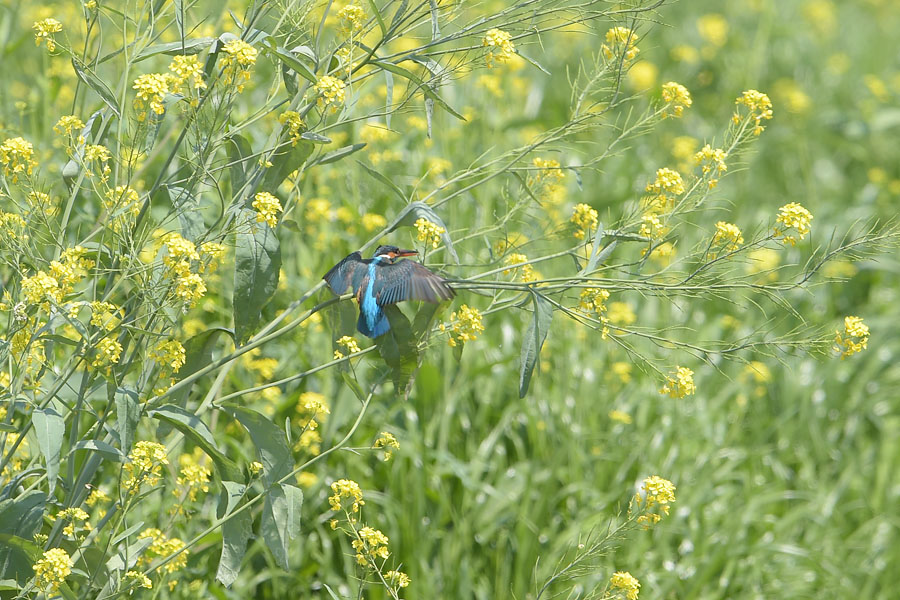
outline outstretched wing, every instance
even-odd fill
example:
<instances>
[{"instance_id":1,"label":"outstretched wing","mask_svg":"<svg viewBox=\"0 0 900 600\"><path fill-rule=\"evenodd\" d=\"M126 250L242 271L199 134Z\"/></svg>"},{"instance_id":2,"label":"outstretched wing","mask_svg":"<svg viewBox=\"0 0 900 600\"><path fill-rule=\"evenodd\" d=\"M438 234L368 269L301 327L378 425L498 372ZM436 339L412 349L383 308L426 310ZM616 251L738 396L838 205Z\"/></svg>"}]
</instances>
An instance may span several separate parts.
<instances>
[{"instance_id":1,"label":"outstretched wing","mask_svg":"<svg viewBox=\"0 0 900 600\"><path fill-rule=\"evenodd\" d=\"M455 296L454 290L449 287L444 279L417 262L409 260L404 260L391 264L384 264L378 265L377 277L373 290L378 305L383 306L409 300L418 300L432 302L438 302L451 299Z\"/></svg>"},{"instance_id":2,"label":"outstretched wing","mask_svg":"<svg viewBox=\"0 0 900 600\"><path fill-rule=\"evenodd\" d=\"M359 251L350 254L328 271L323 277L329 287L335 294L340 295L344 293L349 285L355 294L363 278L365 277L368 266L363 260Z\"/></svg>"}]
</instances>

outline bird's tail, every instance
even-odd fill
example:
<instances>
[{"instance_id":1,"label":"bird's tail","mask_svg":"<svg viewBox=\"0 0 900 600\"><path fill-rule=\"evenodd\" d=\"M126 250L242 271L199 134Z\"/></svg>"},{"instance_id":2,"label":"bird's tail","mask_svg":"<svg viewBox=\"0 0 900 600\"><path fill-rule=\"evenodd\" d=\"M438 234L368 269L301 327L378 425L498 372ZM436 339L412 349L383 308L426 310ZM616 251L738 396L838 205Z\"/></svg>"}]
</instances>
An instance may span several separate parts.
<instances>
[{"instance_id":1,"label":"bird's tail","mask_svg":"<svg viewBox=\"0 0 900 600\"><path fill-rule=\"evenodd\" d=\"M370 327L363 311L360 312L357 324L358 330L364 335L370 338L376 338L386 333L390 328L390 324L384 312L378 309L375 317L373 325Z\"/></svg>"}]
</instances>

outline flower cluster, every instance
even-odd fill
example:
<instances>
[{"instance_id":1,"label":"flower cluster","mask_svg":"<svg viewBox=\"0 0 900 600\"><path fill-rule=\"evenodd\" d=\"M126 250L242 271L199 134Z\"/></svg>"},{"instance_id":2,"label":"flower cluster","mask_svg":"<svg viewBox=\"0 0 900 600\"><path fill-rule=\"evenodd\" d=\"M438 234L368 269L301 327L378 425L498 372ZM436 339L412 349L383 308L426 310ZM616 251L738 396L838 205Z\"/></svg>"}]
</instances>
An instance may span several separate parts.
<instances>
[{"instance_id":1,"label":"flower cluster","mask_svg":"<svg viewBox=\"0 0 900 600\"><path fill-rule=\"evenodd\" d=\"M628 572L615 572L610 580L610 586L614 594L620 598L623 594L627 600L637 600L640 588L640 582Z\"/></svg>"},{"instance_id":2,"label":"flower cluster","mask_svg":"<svg viewBox=\"0 0 900 600\"><path fill-rule=\"evenodd\" d=\"M580 293L578 309L584 314L595 317L600 320L603 325L601 335L602 339L606 339L609 333L607 311L606 301L610 298L610 294L608 290L600 288L586 288Z\"/></svg>"},{"instance_id":3,"label":"flower cluster","mask_svg":"<svg viewBox=\"0 0 900 600\"><path fill-rule=\"evenodd\" d=\"M388 584L395 588L395 589L408 587L411 582L409 576L402 572L393 570L391 570L384 574L384 577Z\"/></svg>"},{"instance_id":4,"label":"flower cluster","mask_svg":"<svg viewBox=\"0 0 900 600\"><path fill-rule=\"evenodd\" d=\"M686 367L677 366L674 376L667 377L666 382L660 390L660 394L668 395L672 398L683 398L696 392L696 387L693 380L693 371Z\"/></svg>"},{"instance_id":5,"label":"flower cluster","mask_svg":"<svg viewBox=\"0 0 900 600\"><path fill-rule=\"evenodd\" d=\"M139 534L138 539L151 538L153 541L147 549L144 555L140 558L139 563L143 565L147 565L155 558L166 558L174 554L178 554L175 558L160 568L165 573L173 573L184 568L187 564L188 556L188 551L184 542L178 538L169 538L158 529L154 528L147 528Z\"/></svg>"},{"instance_id":6,"label":"flower cluster","mask_svg":"<svg viewBox=\"0 0 900 600\"><path fill-rule=\"evenodd\" d=\"M531 264L526 264L529 258L525 255L520 253L512 253L505 258L505 265L512 267L504 270L503 274L507 275L514 272L520 271L519 275L522 282L527 283L537 281L540 277Z\"/></svg>"},{"instance_id":7,"label":"flower cluster","mask_svg":"<svg viewBox=\"0 0 900 600\"><path fill-rule=\"evenodd\" d=\"M47 18L33 23L33 28L35 32L35 45L40 46L42 42L46 40L48 51L53 52L56 48L56 44L52 34L62 32L63 28L62 24L57 20L53 18Z\"/></svg>"},{"instance_id":8,"label":"flower cluster","mask_svg":"<svg viewBox=\"0 0 900 600\"><path fill-rule=\"evenodd\" d=\"M256 222L266 222L268 226L274 228L278 222L278 214L283 211L282 207L278 198L268 192L259 192L254 197L252 204L253 209L257 211Z\"/></svg>"},{"instance_id":9,"label":"flower cluster","mask_svg":"<svg viewBox=\"0 0 900 600\"><path fill-rule=\"evenodd\" d=\"M292 146L295 146L301 139L302 134L305 130L305 125L299 113L295 111L286 111L278 117L278 121L284 126L291 140Z\"/></svg>"},{"instance_id":10,"label":"flower cluster","mask_svg":"<svg viewBox=\"0 0 900 600\"><path fill-rule=\"evenodd\" d=\"M142 207L138 192L129 186L121 185L107 191L105 197L101 200L104 207L112 216L112 230L118 233L132 226L136 218L140 213Z\"/></svg>"},{"instance_id":11,"label":"flower cluster","mask_svg":"<svg viewBox=\"0 0 900 600\"><path fill-rule=\"evenodd\" d=\"M673 81L664 84L662 88L662 98L666 104L664 116L668 116L670 110L673 117L681 117L684 109L692 106L692 99L690 93L685 86Z\"/></svg>"},{"instance_id":12,"label":"flower cluster","mask_svg":"<svg viewBox=\"0 0 900 600\"><path fill-rule=\"evenodd\" d=\"M17 182L20 175L23 174L30 176L37 163L34 157L34 149L31 143L20 137L16 137L4 141L0 146L0 163L4 176L10 179L12 183Z\"/></svg>"},{"instance_id":13,"label":"flower cluster","mask_svg":"<svg viewBox=\"0 0 900 600\"><path fill-rule=\"evenodd\" d=\"M810 231L810 222L813 218L812 214L805 208L798 203L793 202L781 207L778 214L774 231L774 237L777 239L782 239L784 243L794 246L797 240L794 236L786 234L790 230L794 230L799 237L799 240L803 240Z\"/></svg>"},{"instance_id":14,"label":"flower cluster","mask_svg":"<svg viewBox=\"0 0 900 600\"><path fill-rule=\"evenodd\" d=\"M222 57L224 84L228 85L235 84L238 93L243 91L245 83L250 80L250 73L259 53L253 46L242 40L236 39L225 43L222 49L224 53Z\"/></svg>"},{"instance_id":15,"label":"flower cluster","mask_svg":"<svg viewBox=\"0 0 900 600\"><path fill-rule=\"evenodd\" d=\"M390 553L388 549L389 538L380 531L368 526L365 526L356 531L357 539L353 540L352 545L356 553L357 564L364 566L378 558L385 559L389 558Z\"/></svg>"},{"instance_id":16,"label":"flower cluster","mask_svg":"<svg viewBox=\"0 0 900 600\"><path fill-rule=\"evenodd\" d=\"M125 573L124 578L125 582L131 582L136 587L140 587L148 589L152 589L152 582L148 576L137 571L131 570Z\"/></svg>"},{"instance_id":17,"label":"flower cluster","mask_svg":"<svg viewBox=\"0 0 900 600\"><path fill-rule=\"evenodd\" d=\"M313 88L320 94L319 103L324 107L331 107L333 112L337 110L338 105L343 104L345 100L345 84L342 80L332 76L326 75L320 78Z\"/></svg>"},{"instance_id":18,"label":"flower cluster","mask_svg":"<svg viewBox=\"0 0 900 600\"><path fill-rule=\"evenodd\" d=\"M661 168L657 170L655 180L647 184L645 191L651 194L652 198L648 208L656 214L673 205L676 197L685 193L685 187L683 179L680 173L676 170L668 168Z\"/></svg>"},{"instance_id":19,"label":"flower cluster","mask_svg":"<svg viewBox=\"0 0 900 600\"><path fill-rule=\"evenodd\" d=\"M61 519L68 523L63 529L64 536L75 537L77 528L86 532L91 531L92 527L88 521L89 517L88 513L79 507L70 507L59 512L55 517L51 517L51 520L57 520Z\"/></svg>"},{"instance_id":20,"label":"flower cluster","mask_svg":"<svg viewBox=\"0 0 900 600\"><path fill-rule=\"evenodd\" d=\"M384 462L389 461L393 455L393 449L399 449L400 447L399 443L394 435L389 432L382 432L379 437L375 440L373 447L377 449L380 448L384 448Z\"/></svg>"},{"instance_id":21,"label":"flower cluster","mask_svg":"<svg viewBox=\"0 0 900 600\"><path fill-rule=\"evenodd\" d=\"M128 456L129 461L122 466L126 476L123 480L124 487L132 493L136 493L141 484L146 483L152 486L157 484L161 475L163 465L169 465L165 446L157 442L145 441L138 441Z\"/></svg>"},{"instance_id":22,"label":"flower cluster","mask_svg":"<svg viewBox=\"0 0 900 600\"><path fill-rule=\"evenodd\" d=\"M387 220L383 215L375 213L367 213L363 215L361 220L363 228L368 232L370 232L384 228L387 224Z\"/></svg>"},{"instance_id":23,"label":"flower cluster","mask_svg":"<svg viewBox=\"0 0 900 600\"><path fill-rule=\"evenodd\" d=\"M760 121L771 119L773 115L772 104L768 96L764 93L752 89L743 92L741 96L734 101L739 108L742 105L746 107L749 112L748 116L754 120L754 124L753 135L759 135L764 129ZM741 122L743 118L738 110L732 117L734 123L737 124Z\"/></svg>"},{"instance_id":24,"label":"flower cluster","mask_svg":"<svg viewBox=\"0 0 900 600\"><path fill-rule=\"evenodd\" d=\"M606 43L601 46L601 50L607 60L612 60L622 52L626 61L630 61L634 59L640 51L636 45L639 38L637 34L631 29L622 26L618 26L607 30L605 37Z\"/></svg>"},{"instance_id":25,"label":"flower cluster","mask_svg":"<svg viewBox=\"0 0 900 600\"><path fill-rule=\"evenodd\" d=\"M456 347L460 343L464 343L477 339L479 333L485 330L481 313L475 308L464 304L459 307L458 311L452 313L450 318L453 322L452 329L452 333L447 343L452 347ZM447 330L447 326L442 322L439 328L443 333Z\"/></svg>"},{"instance_id":26,"label":"flower cluster","mask_svg":"<svg viewBox=\"0 0 900 600\"><path fill-rule=\"evenodd\" d=\"M114 364L118 364L123 348L120 342L110 337L101 339L97 344L96 349L96 355L91 365L98 368L109 367Z\"/></svg>"},{"instance_id":27,"label":"flower cluster","mask_svg":"<svg viewBox=\"0 0 900 600\"><path fill-rule=\"evenodd\" d=\"M356 340L350 336L343 336L336 341L337 346L344 348L348 354L354 354L360 352L361 350ZM345 357L345 354L341 350L337 349L334 352L334 359L337 360Z\"/></svg>"},{"instance_id":28,"label":"flower cluster","mask_svg":"<svg viewBox=\"0 0 900 600\"><path fill-rule=\"evenodd\" d=\"M643 513L636 520L647 528L659 522L663 516L669 516L670 504L675 502L675 487L672 482L655 475L645 479L642 486L643 498L640 493L635 496L635 503L643 507Z\"/></svg>"},{"instance_id":29,"label":"flower cluster","mask_svg":"<svg viewBox=\"0 0 900 600\"><path fill-rule=\"evenodd\" d=\"M711 241L712 246L726 253L735 252L744 242L742 233L737 225L722 221L716 222L716 231Z\"/></svg>"},{"instance_id":30,"label":"flower cluster","mask_svg":"<svg viewBox=\"0 0 900 600\"><path fill-rule=\"evenodd\" d=\"M361 30L366 20L367 16L363 8L355 4L350 4L339 10L337 17L341 20L343 30L353 32Z\"/></svg>"},{"instance_id":31,"label":"flower cluster","mask_svg":"<svg viewBox=\"0 0 900 600\"><path fill-rule=\"evenodd\" d=\"M209 468L199 463L199 459L202 457L202 453L198 447L193 454L184 454L179 457L179 461L180 473L176 480L177 485L185 487L187 494L187 498L191 501L195 501L198 495L201 491L205 493L209 491L209 484L211 473ZM178 495L178 489L173 492Z\"/></svg>"},{"instance_id":32,"label":"flower cluster","mask_svg":"<svg viewBox=\"0 0 900 600\"><path fill-rule=\"evenodd\" d=\"M53 129L56 133L67 138L67 148L70 152L77 144L84 144L85 138L80 134L85 125L80 118L74 115L68 115L60 118L54 126Z\"/></svg>"},{"instance_id":33,"label":"flower cluster","mask_svg":"<svg viewBox=\"0 0 900 600\"><path fill-rule=\"evenodd\" d=\"M184 346L177 340L165 340L158 343L156 347L151 351L149 357L162 367L165 370L172 373L177 373L186 361L186 352Z\"/></svg>"},{"instance_id":34,"label":"flower cluster","mask_svg":"<svg viewBox=\"0 0 900 600\"><path fill-rule=\"evenodd\" d=\"M584 203L580 203L575 205L570 221L579 228L573 234L576 239L583 240L590 231L598 226L598 212L590 206Z\"/></svg>"},{"instance_id":35,"label":"flower cluster","mask_svg":"<svg viewBox=\"0 0 900 600\"><path fill-rule=\"evenodd\" d=\"M694 155L694 160L696 164L702 168L702 173L704 177L712 175L708 181L708 185L711 189L716 186L718 182L717 176L727 171L727 164L724 162L728 155L724 150L718 148L714 149L707 143L703 148Z\"/></svg>"},{"instance_id":36,"label":"flower cluster","mask_svg":"<svg viewBox=\"0 0 900 600\"><path fill-rule=\"evenodd\" d=\"M416 219L415 224L417 231L417 240L424 243L426 247L430 246L433 250L439 247L442 236L446 233L446 229L434 223L423 217Z\"/></svg>"},{"instance_id":37,"label":"flower cluster","mask_svg":"<svg viewBox=\"0 0 900 600\"><path fill-rule=\"evenodd\" d=\"M328 498L331 509L335 511L341 510L344 506L345 499L350 502L349 507L350 512L358 513L361 506L365 504L361 490L359 486L355 481L345 479L341 479L331 484L333 495Z\"/></svg>"},{"instance_id":38,"label":"flower cluster","mask_svg":"<svg viewBox=\"0 0 900 600\"><path fill-rule=\"evenodd\" d=\"M42 557L34 564L33 569L35 572L35 585L44 592L55 593L65 580L71 573L74 564L69 555L66 551L60 548L53 548L44 552Z\"/></svg>"},{"instance_id":39,"label":"flower cluster","mask_svg":"<svg viewBox=\"0 0 900 600\"><path fill-rule=\"evenodd\" d=\"M486 64L488 68L493 68L495 61L502 64L509 61L515 52L515 46L509 33L497 28L492 28L485 33L482 42L482 46L488 48L486 56Z\"/></svg>"},{"instance_id":40,"label":"flower cluster","mask_svg":"<svg viewBox=\"0 0 900 600\"><path fill-rule=\"evenodd\" d=\"M137 119L142 122L146 117L148 108L157 115L162 115L165 111L163 101L170 90L171 76L163 73L149 73L137 77L132 86L136 93L133 105L138 112Z\"/></svg>"},{"instance_id":41,"label":"flower cluster","mask_svg":"<svg viewBox=\"0 0 900 600\"><path fill-rule=\"evenodd\" d=\"M188 87L197 90L208 87L203 77L203 66L196 55L176 55L168 69L175 75L172 79L174 88Z\"/></svg>"},{"instance_id":42,"label":"flower cluster","mask_svg":"<svg viewBox=\"0 0 900 600\"><path fill-rule=\"evenodd\" d=\"M842 358L848 357L867 348L867 344L869 336L869 330L868 326L864 324L862 318L855 316L847 316L844 320L844 331L837 330L835 341L836 345L834 349L841 353Z\"/></svg>"}]
</instances>

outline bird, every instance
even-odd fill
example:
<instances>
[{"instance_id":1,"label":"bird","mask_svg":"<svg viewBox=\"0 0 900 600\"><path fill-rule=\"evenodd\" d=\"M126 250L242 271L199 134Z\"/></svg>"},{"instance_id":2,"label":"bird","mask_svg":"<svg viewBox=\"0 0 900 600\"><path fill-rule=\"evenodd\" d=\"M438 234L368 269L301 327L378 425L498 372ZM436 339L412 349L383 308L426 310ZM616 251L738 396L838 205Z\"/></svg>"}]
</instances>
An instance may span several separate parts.
<instances>
[{"instance_id":1,"label":"bird","mask_svg":"<svg viewBox=\"0 0 900 600\"><path fill-rule=\"evenodd\" d=\"M371 259L363 259L359 251L353 252L330 269L323 277L329 288L337 295L343 294L349 285L354 292L360 311L357 326L358 331L369 338L376 338L390 331L390 323L382 307L408 300L418 300L436 303L454 298L456 292L447 285L446 280L419 263L411 260L397 260L404 257L416 256L419 252L390 245L380 245Z\"/></svg>"}]
</instances>

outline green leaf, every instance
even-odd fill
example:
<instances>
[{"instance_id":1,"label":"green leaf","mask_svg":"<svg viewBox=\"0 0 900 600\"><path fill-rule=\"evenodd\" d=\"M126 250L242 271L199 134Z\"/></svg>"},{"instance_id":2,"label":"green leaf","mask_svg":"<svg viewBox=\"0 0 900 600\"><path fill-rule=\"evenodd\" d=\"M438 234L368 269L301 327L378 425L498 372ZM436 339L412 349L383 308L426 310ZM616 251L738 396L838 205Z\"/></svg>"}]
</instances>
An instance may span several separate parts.
<instances>
[{"instance_id":1,"label":"green leaf","mask_svg":"<svg viewBox=\"0 0 900 600\"><path fill-rule=\"evenodd\" d=\"M169 200L178 216L181 227L183 237L194 242L201 240L207 230L200 208L200 204L194 194L188 189L177 186L164 186L163 188L168 195Z\"/></svg>"},{"instance_id":2,"label":"green leaf","mask_svg":"<svg viewBox=\"0 0 900 600\"><path fill-rule=\"evenodd\" d=\"M323 155L312 164L320 165L335 162L364 148L368 144L364 143L357 143L352 145L346 146Z\"/></svg>"},{"instance_id":3,"label":"green leaf","mask_svg":"<svg viewBox=\"0 0 900 600\"><path fill-rule=\"evenodd\" d=\"M453 246L452 240L447 233L448 229L443 221L434 211L431 207L422 202L417 201L409 204L402 210L388 227L387 232L389 233L401 226L413 226L416 220L420 218L425 218L443 228L446 231L441 236L443 242L448 252L457 265L459 262L459 258Z\"/></svg>"},{"instance_id":4,"label":"green leaf","mask_svg":"<svg viewBox=\"0 0 900 600\"><path fill-rule=\"evenodd\" d=\"M65 423L63 417L52 408L48 407L41 410L33 410L32 419L36 436L38 440L39 447L46 461L48 483L51 497L56 486L60 462L60 453L65 432Z\"/></svg>"},{"instance_id":5,"label":"green leaf","mask_svg":"<svg viewBox=\"0 0 900 600\"><path fill-rule=\"evenodd\" d=\"M138 561L145 551L154 541L152 537L147 537L136 540L133 544L128 545L126 549L121 550L107 561L105 565L109 571L125 571L132 568Z\"/></svg>"},{"instance_id":6,"label":"green leaf","mask_svg":"<svg viewBox=\"0 0 900 600\"><path fill-rule=\"evenodd\" d=\"M72 450L87 450L97 452L107 459L116 462L124 462L126 459L125 455L118 449L106 442L99 440L81 440L72 447Z\"/></svg>"},{"instance_id":7,"label":"green leaf","mask_svg":"<svg viewBox=\"0 0 900 600\"><path fill-rule=\"evenodd\" d=\"M381 31L382 37L384 39L387 35L387 28L380 12L374 0L368 0L369 5L375 17Z\"/></svg>"},{"instance_id":8,"label":"green leaf","mask_svg":"<svg viewBox=\"0 0 900 600\"><path fill-rule=\"evenodd\" d=\"M393 76L390 71L384 70L383 72L385 76L386 88L385 111L385 123L387 128L390 128L391 124L391 119L393 111L392 107L393 103L393 97L394 85Z\"/></svg>"},{"instance_id":9,"label":"green leaf","mask_svg":"<svg viewBox=\"0 0 900 600\"><path fill-rule=\"evenodd\" d=\"M226 403L221 406L222 410L231 415L246 428L258 452L264 468L263 477L267 485L276 483L285 477L291 472L293 465L293 457L284 432L265 416L258 412L236 404Z\"/></svg>"},{"instance_id":10,"label":"green leaf","mask_svg":"<svg viewBox=\"0 0 900 600\"><path fill-rule=\"evenodd\" d=\"M366 395L363 391L362 388L356 379L354 375L347 371L342 371L341 374L344 381L361 403L365 401Z\"/></svg>"},{"instance_id":11,"label":"green leaf","mask_svg":"<svg viewBox=\"0 0 900 600\"><path fill-rule=\"evenodd\" d=\"M461 121L467 121L464 117L456 111L433 90L429 84L410 71L396 64L378 60L374 60L370 63L403 77L416 84L422 90L426 97L434 101L448 112Z\"/></svg>"},{"instance_id":12,"label":"green leaf","mask_svg":"<svg viewBox=\"0 0 900 600\"><path fill-rule=\"evenodd\" d=\"M314 143L308 140L303 140L294 145L290 142L281 143L270 158L272 165L265 170L260 189L267 191L275 191L291 172L299 169L306 161L314 149Z\"/></svg>"},{"instance_id":13,"label":"green leaf","mask_svg":"<svg viewBox=\"0 0 900 600\"><path fill-rule=\"evenodd\" d=\"M301 139L310 141L316 144L330 144L332 141L332 139L312 131L306 131L301 134Z\"/></svg>"},{"instance_id":14,"label":"green leaf","mask_svg":"<svg viewBox=\"0 0 900 600\"><path fill-rule=\"evenodd\" d=\"M185 39L183 43L179 41L149 46L144 49L132 59L136 63L161 54L168 55L195 55L201 53L214 43L217 38L211 37L200 37L202 38Z\"/></svg>"},{"instance_id":15,"label":"green leaf","mask_svg":"<svg viewBox=\"0 0 900 600\"><path fill-rule=\"evenodd\" d=\"M0 578L15 580L19 586L23 586L34 577L33 565L41 557L42 551L37 545L18 536L2 533L0 537Z\"/></svg>"},{"instance_id":16,"label":"green leaf","mask_svg":"<svg viewBox=\"0 0 900 600\"><path fill-rule=\"evenodd\" d=\"M404 18L408 4L408 0L402 0L400 5L394 14L391 22L390 29L393 30L401 21Z\"/></svg>"},{"instance_id":17,"label":"green leaf","mask_svg":"<svg viewBox=\"0 0 900 600\"><path fill-rule=\"evenodd\" d=\"M406 396L413 381L413 377L418 364L418 356L417 347L409 320L401 310L395 305L385 305L383 309L391 326L387 333L375 338L375 343L381 356L390 368L395 390L398 395Z\"/></svg>"},{"instance_id":18,"label":"green leaf","mask_svg":"<svg viewBox=\"0 0 900 600\"><path fill-rule=\"evenodd\" d=\"M275 230L264 223L253 223L251 232L246 233L240 232L236 234L235 265L233 299L233 311L235 327L235 344L243 344L257 330L261 317L261 310L276 291L281 263L281 250ZM248 221L255 221L251 211L244 209Z\"/></svg>"},{"instance_id":19,"label":"green leaf","mask_svg":"<svg viewBox=\"0 0 900 600\"><path fill-rule=\"evenodd\" d=\"M115 397L117 424L117 431L119 438L120 447L123 453L127 455L131 450L135 435L135 432L141 416L141 409L139 397L136 390L126 387L116 389Z\"/></svg>"},{"instance_id":20,"label":"green leaf","mask_svg":"<svg viewBox=\"0 0 900 600\"><path fill-rule=\"evenodd\" d=\"M39 532L40 528L43 523L43 514L46 508L47 496L43 491L33 490L21 495L14 499L6 499L0 502L0 534L6 534L28 539L32 539L35 533Z\"/></svg>"},{"instance_id":21,"label":"green leaf","mask_svg":"<svg viewBox=\"0 0 900 600\"><path fill-rule=\"evenodd\" d=\"M252 534L252 513L248 509L229 517L222 527L223 545L219 564L215 578L226 587L230 586L237 578L242 560L246 552L248 542ZM242 503L247 486L229 481L223 481L223 494L226 506L225 512L219 518L231 515L236 507Z\"/></svg>"},{"instance_id":22,"label":"green leaf","mask_svg":"<svg viewBox=\"0 0 900 600\"><path fill-rule=\"evenodd\" d=\"M226 142L225 146L229 163L229 170L231 177L232 193L235 198L242 192L247 180L247 163L253 152L250 144L245 137L237 134L233 134L226 138Z\"/></svg>"},{"instance_id":23,"label":"green leaf","mask_svg":"<svg viewBox=\"0 0 900 600\"><path fill-rule=\"evenodd\" d=\"M300 61L292 51L276 45L273 38L268 38L262 42L269 52L275 55L287 66L305 79L313 84L317 83L317 79L314 73Z\"/></svg>"},{"instance_id":24,"label":"green leaf","mask_svg":"<svg viewBox=\"0 0 900 600\"><path fill-rule=\"evenodd\" d=\"M296 76L286 64L282 62L281 69L282 78L284 82L286 91L289 97L295 97L299 92L299 87L297 83Z\"/></svg>"},{"instance_id":25,"label":"green leaf","mask_svg":"<svg viewBox=\"0 0 900 600\"><path fill-rule=\"evenodd\" d=\"M169 404L148 412L151 417L166 423L178 430L187 438L202 449L213 461L219 470L218 474L222 480L237 480L242 478L242 473L235 463L226 457L222 451L218 448L213 435L209 428L197 415L188 412L178 406Z\"/></svg>"},{"instance_id":26,"label":"green leaf","mask_svg":"<svg viewBox=\"0 0 900 600\"><path fill-rule=\"evenodd\" d=\"M383 184L389 189L395 193L399 199L405 202L408 200L400 188L392 181L378 171L371 168L360 161L356 161L365 171L369 175Z\"/></svg>"},{"instance_id":27,"label":"green leaf","mask_svg":"<svg viewBox=\"0 0 900 600\"><path fill-rule=\"evenodd\" d=\"M533 293L532 297L534 302L533 319L527 330L523 339L520 362L519 393L520 398L524 398L527 393L535 366L539 358L541 349L548 333L552 322L553 310L552 304L537 293Z\"/></svg>"},{"instance_id":28,"label":"green leaf","mask_svg":"<svg viewBox=\"0 0 900 600\"><path fill-rule=\"evenodd\" d=\"M72 58L72 64L77 76L89 87L97 93L103 101L117 116L121 118L121 114L116 97L106 84L90 72L82 68L76 60Z\"/></svg>"},{"instance_id":29,"label":"green leaf","mask_svg":"<svg viewBox=\"0 0 900 600\"><path fill-rule=\"evenodd\" d=\"M553 75L534 59L524 54L517 50L516 53L527 62L531 64L547 75Z\"/></svg>"},{"instance_id":30,"label":"green leaf","mask_svg":"<svg viewBox=\"0 0 900 600\"><path fill-rule=\"evenodd\" d=\"M299 535L300 530L303 495L300 489L288 484L270 486L266 497L260 521L260 532L266 544L272 553L277 563L286 571L289 567L289 541Z\"/></svg>"}]
</instances>

